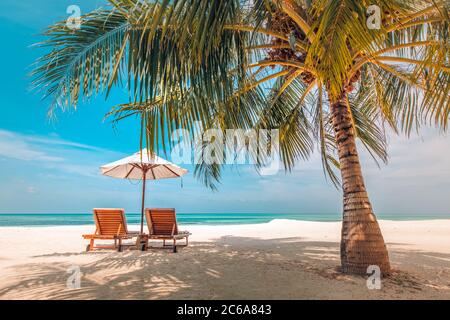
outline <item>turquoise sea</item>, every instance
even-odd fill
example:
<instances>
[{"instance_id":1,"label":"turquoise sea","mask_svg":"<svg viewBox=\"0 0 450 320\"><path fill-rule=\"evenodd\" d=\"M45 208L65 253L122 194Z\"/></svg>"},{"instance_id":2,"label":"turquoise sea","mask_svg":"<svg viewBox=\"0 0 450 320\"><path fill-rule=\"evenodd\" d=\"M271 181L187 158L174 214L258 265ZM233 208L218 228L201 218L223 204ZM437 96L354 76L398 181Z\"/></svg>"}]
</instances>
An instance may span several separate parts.
<instances>
[{"instance_id":1,"label":"turquoise sea","mask_svg":"<svg viewBox=\"0 0 450 320\"><path fill-rule=\"evenodd\" d=\"M224 214L218 214L178 213L177 216L179 224L190 225L216 225L249 224L266 223L276 219L285 219L309 221L341 221L341 214L284 214L262 213ZM0 214L0 227L11 226L53 226L76 225L88 225L93 224L92 214ZM412 220L450 219L450 214L425 214L421 215L389 214L378 214L378 219L403 221ZM127 222L130 224L140 224L140 214L127 214Z\"/></svg>"}]
</instances>

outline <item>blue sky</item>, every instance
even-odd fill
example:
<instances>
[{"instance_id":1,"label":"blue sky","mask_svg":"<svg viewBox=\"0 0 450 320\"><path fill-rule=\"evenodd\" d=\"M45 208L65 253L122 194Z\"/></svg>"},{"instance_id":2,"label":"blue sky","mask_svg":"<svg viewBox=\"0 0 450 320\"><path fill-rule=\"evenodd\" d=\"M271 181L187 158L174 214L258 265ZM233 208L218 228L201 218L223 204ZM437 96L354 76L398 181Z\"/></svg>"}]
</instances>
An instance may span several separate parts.
<instances>
[{"instance_id":1,"label":"blue sky","mask_svg":"<svg viewBox=\"0 0 450 320\"><path fill-rule=\"evenodd\" d=\"M81 0L22 0L18 1L1 1L0 6L0 32L4 45L0 53L2 72L0 76L0 213L38 212L47 213L75 213L88 212L94 207L123 207L129 212L137 212L139 208L140 185L100 176L98 169L100 165L111 162L139 150L138 122L133 119L127 120L114 131L110 123L102 121L104 116L111 106L124 102L127 96L118 90L106 102L101 96L81 106L75 111L59 113L56 121L50 121L46 114L49 101L41 101L39 96L29 90L30 84L27 75L33 62L42 52L29 46L40 40L39 33L49 24L67 18L66 9L69 5L78 4L84 13L100 5L103 1ZM248 167L227 169L218 192L210 192L189 175L184 179L183 188L178 180L153 182L149 183L148 200L147 205L154 207L174 207L181 212L206 212L332 213L341 211L341 193L325 181L317 154L316 154L309 162L301 163L290 175L282 172L275 176L261 177ZM428 129L419 136L414 136L410 139L391 137L390 164L379 169L365 153L361 153L368 189L376 212L406 214L449 213L450 203L450 138Z\"/></svg>"}]
</instances>

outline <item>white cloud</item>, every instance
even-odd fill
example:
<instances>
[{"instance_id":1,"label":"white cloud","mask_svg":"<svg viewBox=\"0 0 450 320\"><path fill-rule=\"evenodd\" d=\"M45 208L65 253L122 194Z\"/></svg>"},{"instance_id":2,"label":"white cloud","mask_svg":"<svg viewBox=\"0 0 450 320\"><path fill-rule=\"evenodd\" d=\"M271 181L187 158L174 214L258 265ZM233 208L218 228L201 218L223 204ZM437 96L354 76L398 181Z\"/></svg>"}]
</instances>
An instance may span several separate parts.
<instances>
[{"instance_id":1,"label":"white cloud","mask_svg":"<svg viewBox=\"0 0 450 320\"><path fill-rule=\"evenodd\" d=\"M46 137L38 136L21 136L28 141L36 144L45 145L53 145L62 147L73 148L83 150L101 152L107 152L110 150L107 150L93 146L88 145L74 142L65 140L60 138L57 134L52 134ZM0 129L0 136L2 131Z\"/></svg>"},{"instance_id":2,"label":"white cloud","mask_svg":"<svg viewBox=\"0 0 450 320\"><path fill-rule=\"evenodd\" d=\"M92 207L101 206L123 207L129 212L138 212L140 201L140 184L100 176L98 169L100 165L122 158L124 154L62 139L56 135L46 136L27 135L0 130L0 157L2 168L0 172L0 212L88 212ZM151 206L174 207L183 212L272 212L333 213L340 212L342 205L341 193L324 179L319 155L316 153L309 162L300 162L292 174L281 171L277 175L261 177L249 166L225 170L219 192L215 193L209 191L190 174L184 178L184 188L180 189L180 181L173 180L148 183L147 204ZM450 202L448 195L450 188L450 137L439 135L432 131L425 131L423 136L406 139L393 136L390 148L390 164L378 168L368 154L361 149L361 160L369 194L377 213L448 213ZM20 157L4 157L12 149L20 149ZM35 155L32 159L25 155Z\"/></svg>"},{"instance_id":3,"label":"white cloud","mask_svg":"<svg viewBox=\"0 0 450 320\"><path fill-rule=\"evenodd\" d=\"M38 192L38 189L36 187L30 186L28 187L27 188L27 192L30 194L34 194Z\"/></svg>"},{"instance_id":4,"label":"white cloud","mask_svg":"<svg viewBox=\"0 0 450 320\"><path fill-rule=\"evenodd\" d=\"M378 168L366 153L362 153L363 172L365 175L368 191L371 196L373 205L378 212L391 213L421 213L426 214L449 213L450 199L447 195L450 189L450 136L441 134L435 129L423 129L420 135L414 135L409 139L405 137L391 136L391 142L389 148L390 159L388 164Z\"/></svg>"},{"instance_id":5,"label":"white cloud","mask_svg":"<svg viewBox=\"0 0 450 320\"><path fill-rule=\"evenodd\" d=\"M96 147L65 140L55 135L45 136L40 136L18 133L4 130L0 130L0 158L4 158L7 162L14 161L25 162L27 167L36 166L69 175L76 175L90 177L98 177L98 168L100 165L100 156L116 155L117 153L111 151Z\"/></svg>"},{"instance_id":6,"label":"white cloud","mask_svg":"<svg viewBox=\"0 0 450 320\"><path fill-rule=\"evenodd\" d=\"M29 141L26 136L8 131L0 130L0 157L25 161L54 162L62 161L63 158L56 156L49 155L49 154L42 150L40 150Z\"/></svg>"}]
</instances>

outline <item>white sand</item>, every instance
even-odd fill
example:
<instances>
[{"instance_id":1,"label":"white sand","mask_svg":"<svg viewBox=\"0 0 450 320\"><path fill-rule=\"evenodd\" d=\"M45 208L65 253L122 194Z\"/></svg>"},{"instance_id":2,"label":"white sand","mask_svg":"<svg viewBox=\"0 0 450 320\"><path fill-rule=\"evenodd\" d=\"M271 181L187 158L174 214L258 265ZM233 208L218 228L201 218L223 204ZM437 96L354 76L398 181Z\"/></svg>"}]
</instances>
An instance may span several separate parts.
<instances>
[{"instance_id":1,"label":"white sand","mask_svg":"<svg viewBox=\"0 0 450 320\"><path fill-rule=\"evenodd\" d=\"M381 227L386 240L395 272L390 278L383 280L382 290L367 290L365 277L343 275L338 272L340 223L312 222L285 220L275 220L266 224L223 226L181 226L193 233L190 246L174 254L167 250L152 250L148 252L128 251L121 253L106 250L93 253L84 252L87 243L80 235L93 232L93 226L41 227L0 227L0 276L0 299L174 299L327 299L331 298L354 299L450 299L450 220L410 221L380 221ZM79 266L82 273L81 288L77 290L67 289L68 267ZM137 230L137 225L129 228Z\"/></svg>"}]
</instances>

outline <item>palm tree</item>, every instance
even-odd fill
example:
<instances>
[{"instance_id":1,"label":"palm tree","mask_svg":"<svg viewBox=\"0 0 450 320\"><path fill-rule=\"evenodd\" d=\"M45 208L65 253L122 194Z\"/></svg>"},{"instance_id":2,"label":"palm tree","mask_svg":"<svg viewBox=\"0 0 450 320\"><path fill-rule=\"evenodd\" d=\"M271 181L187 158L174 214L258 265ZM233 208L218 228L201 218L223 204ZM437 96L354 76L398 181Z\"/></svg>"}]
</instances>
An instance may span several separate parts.
<instances>
[{"instance_id":1,"label":"palm tree","mask_svg":"<svg viewBox=\"0 0 450 320\"><path fill-rule=\"evenodd\" d=\"M117 121L132 115L141 116L142 137L151 150L165 149L173 130L182 127L194 133L197 120L206 128L280 129L280 157L288 171L300 160L308 158L316 146L321 154L325 174L343 190L343 219L341 249L342 272L365 274L369 265L378 265L384 274L391 272L387 249L366 190L357 149L357 139L376 159L387 160L385 127L395 133L409 134L424 124L433 124L446 131L450 112L449 19L449 2L434 0L254 0L163 0L154 2L139 0L108 0L112 6L84 15L80 30L68 30L63 22L51 26L45 33L47 39L39 45L53 49L38 60L33 75L35 86L44 91L44 97L54 97L51 110L76 106L80 97L89 97L117 86L125 87L129 93L128 103L113 108L111 114ZM220 178L220 166L200 163L195 174L212 188ZM379 29L368 28L368 5L378 5L382 19Z\"/></svg>"}]
</instances>

